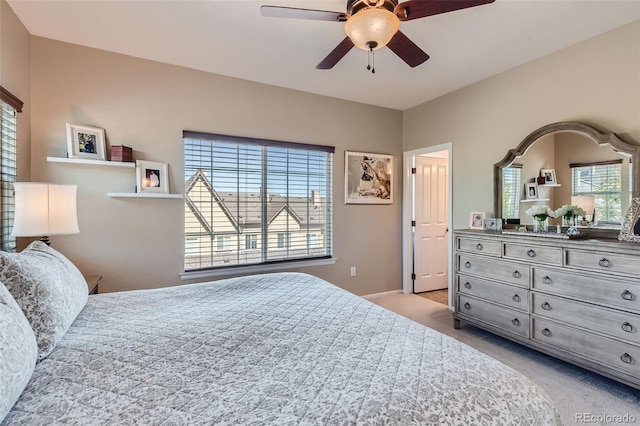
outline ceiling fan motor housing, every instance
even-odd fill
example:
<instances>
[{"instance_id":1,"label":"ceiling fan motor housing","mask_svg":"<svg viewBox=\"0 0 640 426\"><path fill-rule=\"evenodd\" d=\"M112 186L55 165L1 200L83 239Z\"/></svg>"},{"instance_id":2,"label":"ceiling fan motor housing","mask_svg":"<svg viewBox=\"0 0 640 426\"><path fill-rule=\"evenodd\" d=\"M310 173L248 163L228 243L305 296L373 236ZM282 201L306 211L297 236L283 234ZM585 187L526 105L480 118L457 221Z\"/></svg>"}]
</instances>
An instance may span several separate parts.
<instances>
[{"instance_id":1,"label":"ceiling fan motor housing","mask_svg":"<svg viewBox=\"0 0 640 426\"><path fill-rule=\"evenodd\" d=\"M376 7L385 9L391 12L393 12L398 3L398 0L347 0L347 13L352 16L361 10L370 7Z\"/></svg>"}]
</instances>

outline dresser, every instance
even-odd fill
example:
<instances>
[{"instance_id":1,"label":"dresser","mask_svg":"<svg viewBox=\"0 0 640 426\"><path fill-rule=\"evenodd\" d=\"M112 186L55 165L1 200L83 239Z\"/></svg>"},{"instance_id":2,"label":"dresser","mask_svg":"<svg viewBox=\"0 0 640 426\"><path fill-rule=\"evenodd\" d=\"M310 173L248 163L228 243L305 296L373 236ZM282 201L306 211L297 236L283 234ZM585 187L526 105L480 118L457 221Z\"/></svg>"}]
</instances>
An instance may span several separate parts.
<instances>
[{"instance_id":1,"label":"dresser","mask_svg":"<svg viewBox=\"0 0 640 426\"><path fill-rule=\"evenodd\" d=\"M640 244L604 239L561 239L488 231L460 230L455 232L454 326L459 329L461 321L465 322L640 389Z\"/></svg>"}]
</instances>

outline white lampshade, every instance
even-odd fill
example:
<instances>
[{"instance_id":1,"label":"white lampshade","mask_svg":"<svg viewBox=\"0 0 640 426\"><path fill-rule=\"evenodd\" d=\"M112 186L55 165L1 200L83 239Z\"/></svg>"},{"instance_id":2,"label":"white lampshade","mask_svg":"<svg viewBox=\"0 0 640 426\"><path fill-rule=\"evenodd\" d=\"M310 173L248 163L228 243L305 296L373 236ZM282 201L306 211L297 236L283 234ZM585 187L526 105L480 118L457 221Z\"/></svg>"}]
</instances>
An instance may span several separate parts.
<instances>
[{"instance_id":1,"label":"white lampshade","mask_svg":"<svg viewBox=\"0 0 640 426\"><path fill-rule=\"evenodd\" d=\"M571 204L577 206L581 208L585 211L587 215L591 215L593 213L595 206L595 196L571 196Z\"/></svg>"},{"instance_id":2,"label":"white lampshade","mask_svg":"<svg viewBox=\"0 0 640 426\"><path fill-rule=\"evenodd\" d=\"M369 44L374 41L373 51L379 49L387 45L399 29L400 25L398 17L393 13L385 9L370 7L359 11L349 18L345 25L345 32L352 42L359 48L365 50L370 50Z\"/></svg>"},{"instance_id":3,"label":"white lampshade","mask_svg":"<svg viewBox=\"0 0 640 426\"><path fill-rule=\"evenodd\" d=\"M77 218L77 206L76 199L77 185L60 185L44 183L22 182L15 182L14 186L15 192L15 206L14 225L11 235L17 237L62 235L79 233Z\"/></svg>"}]
</instances>

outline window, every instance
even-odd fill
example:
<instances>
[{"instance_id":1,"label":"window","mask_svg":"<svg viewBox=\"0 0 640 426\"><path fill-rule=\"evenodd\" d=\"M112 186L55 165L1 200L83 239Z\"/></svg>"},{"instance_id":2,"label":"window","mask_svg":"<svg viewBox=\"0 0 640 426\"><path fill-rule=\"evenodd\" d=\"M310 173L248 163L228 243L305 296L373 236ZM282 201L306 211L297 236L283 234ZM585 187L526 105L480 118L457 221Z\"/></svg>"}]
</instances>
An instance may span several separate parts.
<instances>
[{"instance_id":1,"label":"window","mask_svg":"<svg viewBox=\"0 0 640 426\"><path fill-rule=\"evenodd\" d=\"M17 113L22 112L23 103L9 92L0 86L0 132L1 136L0 147L0 250L13 252L16 248L16 239L10 235L13 227L14 213L15 209L13 184L16 180L17 157Z\"/></svg>"},{"instance_id":2,"label":"window","mask_svg":"<svg viewBox=\"0 0 640 426\"><path fill-rule=\"evenodd\" d=\"M519 218L519 208L522 189L521 182L521 177L522 165L515 163L510 166L503 169L502 179L503 195L502 205L503 217L506 219Z\"/></svg>"},{"instance_id":3,"label":"window","mask_svg":"<svg viewBox=\"0 0 640 426\"><path fill-rule=\"evenodd\" d=\"M184 265L186 271L307 259L330 258L332 254L332 173L333 147L292 143L183 131L185 164L185 249ZM309 234L314 235L313 244L309 244Z\"/></svg>"},{"instance_id":4,"label":"window","mask_svg":"<svg viewBox=\"0 0 640 426\"><path fill-rule=\"evenodd\" d=\"M623 189L623 185L626 186L622 178L622 160L615 160L615 161L586 164L571 164L572 178L572 196L593 196L595 201L596 223L605 224L620 224L622 220L622 205L623 191L629 192L629 188ZM587 212L589 216L593 212Z\"/></svg>"}]
</instances>

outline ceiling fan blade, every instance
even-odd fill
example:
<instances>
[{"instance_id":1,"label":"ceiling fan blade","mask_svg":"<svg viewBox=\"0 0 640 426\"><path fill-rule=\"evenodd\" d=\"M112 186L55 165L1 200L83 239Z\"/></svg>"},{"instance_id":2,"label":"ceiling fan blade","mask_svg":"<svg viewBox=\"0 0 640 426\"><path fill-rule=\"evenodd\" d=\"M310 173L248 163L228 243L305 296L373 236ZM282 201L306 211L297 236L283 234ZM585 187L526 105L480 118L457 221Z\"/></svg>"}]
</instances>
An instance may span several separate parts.
<instances>
[{"instance_id":1,"label":"ceiling fan blade","mask_svg":"<svg viewBox=\"0 0 640 426\"><path fill-rule=\"evenodd\" d=\"M425 17L449 12L462 9L493 3L496 0L409 0L399 4L395 7L394 12L401 21L406 21Z\"/></svg>"},{"instance_id":2,"label":"ceiling fan blade","mask_svg":"<svg viewBox=\"0 0 640 426\"><path fill-rule=\"evenodd\" d=\"M263 16L274 17L289 18L304 19L343 22L349 18L348 14L344 13L329 11L307 9L272 6L261 6L261 12Z\"/></svg>"},{"instance_id":3,"label":"ceiling fan blade","mask_svg":"<svg viewBox=\"0 0 640 426\"><path fill-rule=\"evenodd\" d=\"M346 36L338 45L334 50L330 52L328 56L323 59L316 67L316 69L331 69L351 50L354 45L352 41Z\"/></svg>"},{"instance_id":4,"label":"ceiling fan blade","mask_svg":"<svg viewBox=\"0 0 640 426\"><path fill-rule=\"evenodd\" d=\"M387 45L391 50L411 67L415 67L425 62L430 57L425 52L400 31L398 31Z\"/></svg>"}]
</instances>

